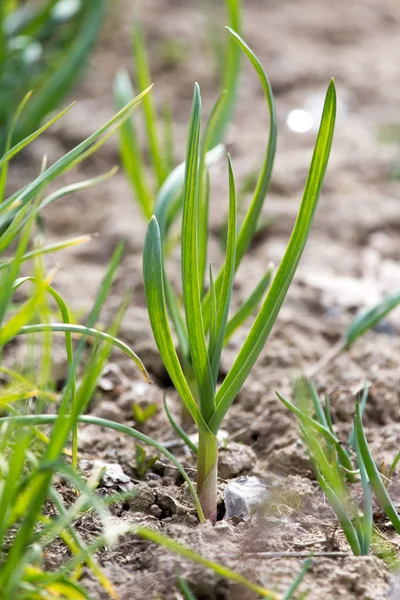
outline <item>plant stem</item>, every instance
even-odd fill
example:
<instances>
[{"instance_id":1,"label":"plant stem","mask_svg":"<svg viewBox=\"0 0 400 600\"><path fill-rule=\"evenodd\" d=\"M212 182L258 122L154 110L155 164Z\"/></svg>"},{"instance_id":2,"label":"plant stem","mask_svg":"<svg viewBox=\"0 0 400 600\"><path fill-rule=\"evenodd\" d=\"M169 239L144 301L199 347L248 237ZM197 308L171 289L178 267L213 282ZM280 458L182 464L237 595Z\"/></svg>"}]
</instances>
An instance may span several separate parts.
<instances>
[{"instance_id":1,"label":"plant stem","mask_svg":"<svg viewBox=\"0 0 400 600\"><path fill-rule=\"evenodd\" d=\"M209 520L214 524L216 523L217 513L217 475L218 453L217 438L209 431L205 431L201 429L199 435L197 461L197 491L200 502L205 518Z\"/></svg>"}]
</instances>

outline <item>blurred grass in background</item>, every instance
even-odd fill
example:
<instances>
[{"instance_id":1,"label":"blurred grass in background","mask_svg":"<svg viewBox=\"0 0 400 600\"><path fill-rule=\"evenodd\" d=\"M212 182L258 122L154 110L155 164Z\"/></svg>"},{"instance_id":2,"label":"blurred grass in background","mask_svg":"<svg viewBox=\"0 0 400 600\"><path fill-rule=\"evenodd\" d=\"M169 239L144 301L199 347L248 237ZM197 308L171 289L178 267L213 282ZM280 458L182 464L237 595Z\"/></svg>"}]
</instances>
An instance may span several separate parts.
<instances>
[{"instance_id":1,"label":"blurred grass in background","mask_svg":"<svg viewBox=\"0 0 400 600\"><path fill-rule=\"evenodd\" d=\"M4 149L6 134L16 108L29 90L35 90L32 98L15 128L13 142L17 142L31 133L40 125L45 116L57 107L76 81L87 63L87 59L102 23L107 5L106 0L31 0L27 1L15 0L2 0L0 4L0 150Z\"/></svg>"}]
</instances>

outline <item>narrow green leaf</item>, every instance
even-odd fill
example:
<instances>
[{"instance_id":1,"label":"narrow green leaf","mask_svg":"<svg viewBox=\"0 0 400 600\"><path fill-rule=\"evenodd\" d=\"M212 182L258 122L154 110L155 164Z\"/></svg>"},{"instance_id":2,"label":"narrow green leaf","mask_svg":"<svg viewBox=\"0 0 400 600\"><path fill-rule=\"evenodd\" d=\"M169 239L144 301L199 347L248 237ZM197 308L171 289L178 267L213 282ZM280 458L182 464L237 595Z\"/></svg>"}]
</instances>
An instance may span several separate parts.
<instances>
[{"instance_id":1,"label":"narrow green leaf","mask_svg":"<svg viewBox=\"0 0 400 600\"><path fill-rule=\"evenodd\" d=\"M87 150L96 145L101 136L107 135L107 131L115 125L119 125L128 117L130 112L142 99L148 92L150 88L137 96L126 106L104 125L89 137L58 160L46 170L30 184L21 191L14 194L3 203L2 209L15 205L21 206L32 200L43 187L52 181L59 175L64 172L79 161ZM0 221L0 226L5 222ZM0 165L4 158L0 160Z\"/></svg>"},{"instance_id":2,"label":"narrow green leaf","mask_svg":"<svg viewBox=\"0 0 400 600\"><path fill-rule=\"evenodd\" d=\"M198 179L199 149L201 114L201 103L199 87L195 83L192 111L189 125L186 162L181 245L182 267L182 285L187 328L193 367L199 392L200 410L207 423L214 409L214 386L212 373L208 356L202 313L198 272L198 189L199 183Z\"/></svg>"},{"instance_id":3,"label":"narrow green leaf","mask_svg":"<svg viewBox=\"0 0 400 600\"><path fill-rule=\"evenodd\" d=\"M136 199L139 203L146 219L150 219L153 213L154 207L154 197L146 177L146 169L142 159L142 154L140 150L136 128L132 119L127 119L121 126L119 130L120 153L125 172L127 176L135 195ZM127 71L123 70L119 70L114 81L114 96L117 110L119 110L131 100L134 96L134 91Z\"/></svg>"},{"instance_id":4,"label":"narrow green leaf","mask_svg":"<svg viewBox=\"0 0 400 600\"><path fill-rule=\"evenodd\" d=\"M217 302L218 307L216 329L216 339L215 348L211 358L211 368L215 387L217 382L219 367L226 329L232 293L235 270L236 243L237 227L237 203L235 183L232 165L230 156L228 153L229 187L229 207L228 226L226 250L226 256L223 269L223 276L222 283Z\"/></svg>"},{"instance_id":5,"label":"narrow green leaf","mask_svg":"<svg viewBox=\"0 0 400 600\"><path fill-rule=\"evenodd\" d=\"M228 39L223 70L223 76L222 87L226 92L226 96L222 110L217 113L212 130L212 135L209 148L223 140L227 128L231 120L232 114L235 106L240 72L240 61L241 55L239 47L232 39ZM240 35L241 32L241 25L242 17L241 0L226 0L226 6L229 26Z\"/></svg>"},{"instance_id":6,"label":"narrow green leaf","mask_svg":"<svg viewBox=\"0 0 400 600\"><path fill-rule=\"evenodd\" d=\"M209 268L209 280L211 304L211 317L208 348L209 357L210 363L214 353L217 337L217 301L215 291L214 279L212 269L211 262Z\"/></svg>"},{"instance_id":7,"label":"narrow green leaf","mask_svg":"<svg viewBox=\"0 0 400 600\"><path fill-rule=\"evenodd\" d=\"M300 572L298 574L289 588L285 594L282 600L293 600L295 592L297 591L305 576L309 570L312 564L312 557L305 560Z\"/></svg>"},{"instance_id":8,"label":"narrow green leaf","mask_svg":"<svg viewBox=\"0 0 400 600\"><path fill-rule=\"evenodd\" d=\"M38 210L41 210L60 198L67 196L78 191L81 191L97 184L102 183L113 176L118 171L118 167L114 167L105 173L96 177L95 177L63 187L53 192L43 199L38 208Z\"/></svg>"},{"instance_id":9,"label":"narrow green leaf","mask_svg":"<svg viewBox=\"0 0 400 600\"><path fill-rule=\"evenodd\" d=\"M182 577L178 576L178 581L180 590L184 598L184 600L196 600L196 598L193 593L187 581Z\"/></svg>"},{"instance_id":10,"label":"narrow green leaf","mask_svg":"<svg viewBox=\"0 0 400 600\"><path fill-rule=\"evenodd\" d=\"M345 346L347 350L353 343L356 339L375 326L391 311L400 304L400 292L398 291L383 298L379 303L357 315L346 332L345 339Z\"/></svg>"},{"instance_id":11,"label":"narrow green leaf","mask_svg":"<svg viewBox=\"0 0 400 600\"><path fill-rule=\"evenodd\" d=\"M332 507L339 521L348 542L355 556L361 556L361 551L360 542L358 538L357 532L348 513L347 512L342 499L338 497L329 485L321 475L317 475L317 479L320 486Z\"/></svg>"},{"instance_id":12,"label":"narrow green leaf","mask_svg":"<svg viewBox=\"0 0 400 600\"><path fill-rule=\"evenodd\" d=\"M303 412L277 392L275 393L279 399L300 421L308 426L310 426L323 435L327 443L331 443L335 448L340 459L341 464L350 472L354 471L353 465L348 455L335 434L331 432L329 428L316 421Z\"/></svg>"},{"instance_id":13,"label":"narrow green leaf","mask_svg":"<svg viewBox=\"0 0 400 600\"><path fill-rule=\"evenodd\" d=\"M28 92L22 100L18 107L12 120L10 126L8 130L5 148L4 153L7 154L11 147L14 130L17 122L32 93L33 92ZM7 180L8 170L8 162L6 162L1 169L0 176L0 204L4 198L6 184Z\"/></svg>"},{"instance_id":14,"label":"narrow green leaf","mask_svg":"<svg viewBox=\"0 0 400 600\"><path fill-rule=\"evenodd\" d=\"M371 544L373 529L373 502L371 486L362 457L358 443L356 445L357 458L359 469L363 492L363 506L362 529L362 539L361 550L363 555L367 555Z\"/></svg>"},{"instance_id":15,"label":"narrow green leaf","mask_svg":"<svg viewBox=\"0 0 400 600\"><path fill-rule=\"evenodd\" d=\"M396 455L390 467L388 474L388 475L389 480L392 476L400 460L400 450Z\"/></svg>"},{"instance_id":16,"label":"narrow green leaf","mask_svg":"<svg viewBox=\"0 0 400 600\"><path fill-rule=\"evenodd\" d=\"M238 234L236 253L236 270L249 246L255 232L264 201L267 193L271 176L276 151L277 129L276 115L272 91L268 78L259 60L250 48L238 34L228 27L227 29L234 41L248 58L252 64L258 75L266 98L268 108L270 123L270 129L268 143L266 153L262 167L251 202L246 213ZM210 322L207 322L209 297L210 296L206 295L203 304L204 304L205 326L207 330ZM221 270L216 279L216 289L218 294L223 275Z\"/></svg>"},{"instance_id":17,"label":"narrow green leaf","mask_svg":"<svg viewBox=\"0 0 400 600\"><path fill-rule=\"evenodd\" d=\"M166 307L164 288L164 278L163 274L160 231L156 217L153 216L149 223L146 234L143 253L143 273L147 305L153 333L161 358L174 385L195 422L199 428L207 426L194 399L183 373L173 342L169 325Z\"/></svg>"},{"instance_id":18,"label":"narrow green leaf","mask_svg":"<svg viewBox=\"0 0 400 600\"><path fill-rule=\"evenodd\" d=\"M59 323L41 324L26 325L18 330L18 335L49 331L56 332L68 332L97 338L111 343L122 351L133 360L138 367L146 381L150 383L150 378L143 364L138 356L133 351L130 347L120 340L108 334L108 333L80 325Z\"/></svg>"},{"instance_id":19,"label":"narrow green leaf","mask_svg":"<svg viewBox=\"0 0 400 600\"><path fill-rule=\"evenodd\" d=\"M200 521L204 521L202 510L198 500L196 492L192 483L186 472L180 463L164 446L146 435L132 428L122 424L89 415L79 415L77 418L78 422L91 424L112 429L121 433L125 434L153 447L171 461L178 470L188 485L190 491L195 501ZM13 417L4 417L0 418L0 426L4 423L12 423L16 425L27 426L35 426L43 424L52 424L58 419L58 415L24 415Z\"/></svg>"},{"instance_id":20,"label":"narrow green leaf","mask_svg":"<svg viewBox=\"0 0 400 600\"><path fill-rule=\"evenodd\" d=\"M309 234L317 205L328 161L333 135L336 110L336 94L333 81L331 81L327 93L319 131L301 204L293 231L283 258L268 293L248 336L233 365L217 393L216 402L217 406L209 423L212 431L217 432L226 413L242 386L259 355L274 324L296 271Z\"/></svg>"},{"instance_id":21,"label":"narrow green leaf","mask_svg":"<svg viewBox=\"0 0 400 600\"><path fill-rule=\"evenodd\" d=\"M64 109L46 123L24 139L8 150L0 159L0 167L7 165L10 160L39 136L68 112L74 104L72 103Z\"/></svg>"},{"instance_id":22,"label":"narrow green leaf","mask_svg":"<svg viewBox=\"0 0 400 600\"><path fill-rule=\"evenodd\" d=\"M164 547L182 557L213 570L217 575L236 582L255 592L264 598L268 598L272 600L280 600L280 596L273 592L251 582L242 575L219 564L206 559L192 550L164 535L147 528L138 527L135 532L139 536L152 541L159 545Z\"/></svg>"},{"instance_id":23,"label":"narrow green leaf","mask_svg":"<svg viewBox=\"0 0 400 600\"><path fill-rule=\"evenodd\" d=\"M355 425L356 441L362 461L372 487L385 513L398 533L400 533L400 518L383 483L375 462L373 458L366 439L363 427L359 404L356 408Z\"/></svg>"},{"instance_id":24,"label":"narrow green leaf","mask_svg":"<svg viewBox=\"0 0 400 600\"><path fill-rule=\"evenodd\" d=\"M197 446L192 442L190 438L186 433L176 422L169 410L167 402L167 397L165 392L164 394L163 401L166 414L169 421L173 429L191 451L196 455L197 453Z\"/></svg>"},{"instance_id":25,"label":"narrow green leaf","mask_svg":"<svg viewBox=\"0 0 400 600\"><path fill-rule=\"evenodd\" d=\"M154 212L158 221L163 241L168 230L168 226L173 222L176 215L180 210L182 203L182 198L181 193L184 182L186 165L184 161L176 167L165 180L157 195ZM221 144L208 151L205 158L206 166L210 167L221 159L225 152L225 147ZM173 217L169 218L172 211ZM174 209L174 202L176 206Z\"/></svg>"},{"instance_id":26,"label":"narrow green leaf","mask_svg":"<svg viewBox=\"0 0 400 600\"><path fill-rule=\"evenodd\" d=\"M369 388L367 380L365 380L364 385L363 391L360 402L360 413L362 419L365 411L367 400L368 400ZM356 448L355 439L355 423L353 423L352 429L349 438L348 443L350 447L354 449Z\"/></svg>"},{"instance_id":27,"label":"narrow green leaf","mask_svg":"<svg viewBox=\"0 0 400 600\"><path fill-rule=\"evenodd\" d=\"M91 241L93 236L89 235L85 235L73 238L72 238L56 243L41 247L26 253L21 257L21 262L25 262L39 256L43 256L45 254L52 253L73 247ZM7 266L13 261L10 260L0 264L0 270L4 269Z\"/></svg>"},{"instance_id":28,"label":"narrow green leaf","mask_svg":"<svg viewBox=\"0 0 400 600\"><path fill-rule=\"evenodd\" d=\"M166 175L164 162L160 150L161 146L156 126L157 122L157 118L152 96L147 95L143 103L143 107L151 160L158 187L162 185L165 179ZM136 70L136 75L139 89L143 90L149 87L151 83L148 61L142 28L137 22L134 28L133 40L134 56Z\"/></svg>"}]
</instances>

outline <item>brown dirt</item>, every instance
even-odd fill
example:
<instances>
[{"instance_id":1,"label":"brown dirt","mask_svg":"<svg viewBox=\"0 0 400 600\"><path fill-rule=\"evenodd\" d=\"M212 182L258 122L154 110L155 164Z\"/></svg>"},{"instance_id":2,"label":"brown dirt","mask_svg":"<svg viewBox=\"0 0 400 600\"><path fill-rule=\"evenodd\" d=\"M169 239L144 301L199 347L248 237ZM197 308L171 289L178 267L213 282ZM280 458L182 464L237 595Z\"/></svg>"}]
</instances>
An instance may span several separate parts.
<instances>
[{"instance_id":1,"label":"brown dirt","mask_svg":"<svg viewBox=\"0 0 400 600\"><path fill-rule=\"evenodd\" d=\"M174 471L158 464L139 486L139 498L116 512L116 518L147 524L267 586L285 590L302 564L301 558L263 559L253 553L307 550L349 551L332 513L317 488L294 421L274 396L274 389L290 396L293 376L299 369L314 364L339 338L357 309L400 286L399 204L400 184L390 176L399 156L397 145L383 145L379 140L380 130L400 120L399 4L394 0L337 0L244 0L244 35L263 62L271 80L278 111L279 136L277 162L264 212L275 220L262 240L247 256L237 278L234 302L239 303L270 261L279 262L292 227L301 195L316 133L292 133L285 124L288 111L302 107L311 96L323 94L331 76L335 76L342 110L337 124L332 155L316 221L294 283L270 339L222 427L232 434L242 429L233 442L249 445L256 457L242 472L258 474L275 490L267 514L258 522L196 526L192 504ZM210 1L148 0L139 4L121 0L109 17L86 78L74 95L79 104L11 171L11 180L20 185L35 173L44 152L52 159L94 130L112 114L112 82L117 68L130 65L130 34L132 18L140 16L148 39L157 102L171 101L176 129L177 158L182 158L194 79L200 82L206 113L216 94L205 29L209 13L216 8ZM133 346L158 382L164 373L149 330L141 274L141 252L145 226L121 172L109 182L50 207L45 214L48 240L97 231L101 235L87 246L57 256L61 268L54 283L75 309L88 310L113 248L121 238L127 239L127 250L109 308L115 308L125 287L133 286L133 303L126 316L120 337ZM365 417L366 431L377 460L389 463L398 451L400 439L399 408L400 312L388 317L385 328L370 333L315 377L319 391L329 393L338 430L348 431L354 409L354 395L366 377L372 386ZM122 599L179 598L176 586L176 567L189 579L197 598L229 599L255 597L244 590L133 536L125 536L117 547L99 555ZM382 560L376 557L354 558L349 555L343 558L316 558L301 588L309 591L308 599L380 600L388 597L394 583ZM229 131L229 145L238 181L261 164L268 132L265 105L257 78L245 63L235 122ZM142 429L162 441L172 435L162 408L162 390L155 384L144 393L137 370L117 353L114 358L131 384L97 396L92 412L133 424L131 401L157 402L161 409ZM115 433L82 426L81 455L117 462L135 479L133 442ZM225 165L213 168L213 232L220 223L227 206ZM114 140L75 176L82 178L102 172L118 161ZM178 39L185 51L183 60L171 65L161 50L168 39ZM225 479L237 475L234 443L221 453ZM228 370L246 330L235 336L224 355L222 370ZM95 599L106 597L86 573L84 578ZM217 265L221 258L215 238L212 244L213 259ZM170 392L172 410L178 412L177 396ZM224 36L222 10L219 14L220 32ZM390 532L396 548L400 539ZM62 360L56 376L62 378Z\"/></svg>"}]
</instances>

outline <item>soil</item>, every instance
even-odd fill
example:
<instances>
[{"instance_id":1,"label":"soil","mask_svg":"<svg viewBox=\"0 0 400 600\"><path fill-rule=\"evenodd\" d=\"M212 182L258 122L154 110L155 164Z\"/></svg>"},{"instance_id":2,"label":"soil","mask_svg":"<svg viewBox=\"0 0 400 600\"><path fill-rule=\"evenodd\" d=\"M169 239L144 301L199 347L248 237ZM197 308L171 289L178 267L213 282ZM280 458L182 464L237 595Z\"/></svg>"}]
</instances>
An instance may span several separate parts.
<instances>
[{"instance_id":1,"label":"soil","mask_svg":"<svg viewBox=\"0 0 400 600\"><path fill-rule=\"evenodd\" d=\"M222 426L231 435L226 448L221 451L221 494L229 478L252 474L264 479L272 496L263 515L247 522L221 522L198 526L191 499L176 472L158 461L141 480L135 469L134 444L130 438L90 426L80 427L80 458L98 458L119 464L132 479L138 493L135 499L112 507L115 521L145 524L246 575L249 579L284 592L305 560L300 557L261 557L265 552L341 552L340 556L315 557L302 586L309 600L380 600L400 597L395 578L376 554L363 558L353 558L333 514L318 489L295 422L275 396L275 389L290 398L294 376L302 369L312 366L338 341L357 310L400 287L400 183L392 176L400 160L398 143L382 143L382 134L400 121L399 3L394 0L336 0L244 0L244 35L262 61L270 77L278 112L278 150L274 173L264 211L273 221L243 262L236 281L234 302L239 305L271 260L278 265L288 239L300 200L315 138L315 130L302 134L291 131L285 122L290 111L320 102L331 76L336 77L339 113L330 163L314 227L292 287L268 343ZM173 113L177 160L182 160L194 79L200 83L206 115L218 91L207 29L211 17L218 38L225 36L223 10L210 1L154 0L138 3L122 0L112 7L84 81L73 95L78 104L47 134L38 140L10 173L12 185L23 185L37 172L44 151L51 161L106 121L113 114L112 85L117 68L131 68L130 39L133 18L142 20L148 43L157 105L170 101ZM112 354L117 373L104 377L115 382L109 391L99 391L90 411L133 425L132 401L159 405L158 413L140 428L161 441L174 438L162 407L163 388L169 386L148 325L141 271L141 251L146 227L121 171L107 182L50 206L45 215L45 236L50 241L84 233L100 233L91 243L48 259L47 265L61 264L54 284L79 315L89 310L112 250L121 239L126 239L126 253L103 320L108 320L128 286L134 293L121 330L121 338L137 351L156 382L146 389L136 368L119 353ZM400 354L400 313L395 311L377 328L318 373L315 380L319 393L328 393L338 434L348 434L354 411L354 398L366 378L371 388L365 416L366 433L378 463L390 464L400 446L399 392ZM133 535L125 535L114 548L102 551L98 557L122 599L178 599L177 569L190 582L197 599L254 598L252 593ZM258 79L245 61L237 108L227 140L239 186L261 164L268 134L267 112ZM227 175L225 163L212 170L212 261L217 265L222 259L216 234L227 210ZM81 179L104 172L119 161L115 139L64 181ZM233 338L223 357L222 373L228 370L248 329L244 328ZM384 519L376 523L396 553L400 541ZM95 600L108 597L86 571L83 580ZM56 378L62 382L65 370L61 349L55 353ZM56 547L47 554L48 566L58 565L63 553ZM180 402L171 387L167 387L170 407L177 416ZM168 50L173 39L182 50L174 59ZM178 257L172 259L171 276L179 276ZM194 467L191 458L176 449L185 466ZM91 518L81 526L86 532L99 526ZM17 348L22 361L23 346Z\"/></svg>"}]
</instances>

